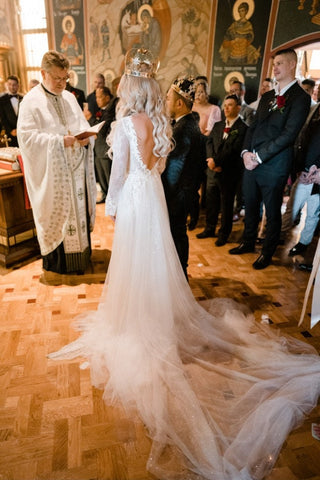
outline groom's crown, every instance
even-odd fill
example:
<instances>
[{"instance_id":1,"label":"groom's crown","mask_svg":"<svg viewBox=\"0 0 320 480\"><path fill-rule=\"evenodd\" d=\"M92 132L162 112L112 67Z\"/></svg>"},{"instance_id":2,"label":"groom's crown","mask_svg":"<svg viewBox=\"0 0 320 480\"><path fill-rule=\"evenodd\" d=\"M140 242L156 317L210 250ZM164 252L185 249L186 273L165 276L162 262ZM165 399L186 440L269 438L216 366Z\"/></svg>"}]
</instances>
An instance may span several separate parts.
<instances>
[{"instance_id":1,"label":"groom's crown","mask_svg":"<svg viewBox=\"0 0 320 480\"><path fill-rule=\"evenodd\" d=\"M195 93L196 87L195 79L192 77L180 77L175 80L171 86L172 89L180 95L192 102L194 102Z\"/></svg>"},{"instance_id":2,"label":"groom's crown","mask_svg":"<svg viewBox=\"0 0 320 480\"><path fill-rule=\"evenodd\" d=\"M125 74L133 76L141 77L150 78L154 77L157 71L159 66L159 62L158 58L155 58L151 51L141 48L133 48L126 53L125 60Z\"/></svg>"}]
</instances>

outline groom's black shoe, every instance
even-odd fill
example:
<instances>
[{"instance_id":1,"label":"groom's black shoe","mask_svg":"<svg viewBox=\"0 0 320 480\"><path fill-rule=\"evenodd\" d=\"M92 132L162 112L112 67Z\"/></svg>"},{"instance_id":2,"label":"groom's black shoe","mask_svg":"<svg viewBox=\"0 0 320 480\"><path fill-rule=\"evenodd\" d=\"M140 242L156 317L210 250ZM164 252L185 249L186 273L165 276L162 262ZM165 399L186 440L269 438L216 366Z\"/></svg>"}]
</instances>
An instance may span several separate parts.
<instances>
[{"instance_id":1,"label":"groom's black shoe","mask_svg":"<svg viewBox=\"0 0 320 480\"><path fill-rule=\"evenodd\" d=\"M259 270L261 270L269 266L272 260L272 257L268 255L261 254L252 265L254 269Z\"/></svg>"},{"instance_id":2,"label":"groom's black shoe","mask_svg":"<svg viewBox=\"0 0 320 480\"><path fill-rule=\"evenodd\" d=\"M206 238L215 237L216 237L215 230L213 229L206 229L195 236L200 239Z\"/></svg>"},{"instance_id":3,"label":"groom's black shoe","mask_svg":"<svg viewBox=\"0 0 320 480\"><path fill-rule=\"evenodd\" d=\"M255 251L255 246L248 243L240 243L238 246L229 250L229 254L233 255L237 255L247 253L251 253Z\"/></svg>"}]
</instances>

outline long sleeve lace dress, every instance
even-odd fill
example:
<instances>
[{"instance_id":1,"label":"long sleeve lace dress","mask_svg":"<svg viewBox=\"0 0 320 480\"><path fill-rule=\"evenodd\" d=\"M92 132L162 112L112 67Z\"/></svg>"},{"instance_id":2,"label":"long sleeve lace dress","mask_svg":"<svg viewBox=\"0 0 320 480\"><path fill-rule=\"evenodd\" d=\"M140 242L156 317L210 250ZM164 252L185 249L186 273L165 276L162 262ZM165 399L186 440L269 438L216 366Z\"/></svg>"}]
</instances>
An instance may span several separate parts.
<instances>
[{"instance_id":1,"label":"long sleeve lace dress","mask_svg":"<svg viewBox=\"0 0 320 480\"><path fill-rule=\"evenodd\" d=\"M159 479L260 480L270 471L289 432L303 421L304 417L317 403L320 390L320 361L316 351L306 344L290 337L284 337L271 327L258 324L245 308L229 299L214 299L200 305L194 298L181 268L171 235L161 177L164 162L160 159L150 170L145 163L145 147L140 144L132 116L118 120L114 136L113 150L114 154L110 185L106 206L107 213L116 216L112 255L101 301L97 312L88 312L77 320L82 333L78 339L49 356L58 360L79 356L86 357L90 363L92 384L103 389L106 403L121 402L130 415L137 415L144 423L153 442L147 468Z\"/></svg>"}]
</instances>

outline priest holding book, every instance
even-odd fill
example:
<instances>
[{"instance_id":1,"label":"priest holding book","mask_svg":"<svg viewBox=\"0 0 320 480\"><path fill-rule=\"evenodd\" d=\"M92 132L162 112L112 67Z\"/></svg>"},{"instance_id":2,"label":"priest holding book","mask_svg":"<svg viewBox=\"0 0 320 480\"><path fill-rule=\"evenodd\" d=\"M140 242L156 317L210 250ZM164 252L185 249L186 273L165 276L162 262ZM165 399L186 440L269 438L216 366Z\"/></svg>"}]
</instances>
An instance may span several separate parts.
<instances>
[{"instance_id":1,"label":"priest holding book","mask_svg":"<svg viewBox=\"0 0 320 480\"><path fill-rule=\"evenodd\" d=\"M25 178L33 212L42 257L44 270L62 274L71 273L84 273L90 261L91 252L90 233L93 229L95 217L96 185L93 155L94 135L81 139L75 137L80 132L86 131L90 127L74 95L65 89L69 76L69 61L64 55L56 51L50 50L43 56L41 67L42 82L27 93L21 103L17 128L18 140L24 166Z\"/></svg>"}]
</instances>

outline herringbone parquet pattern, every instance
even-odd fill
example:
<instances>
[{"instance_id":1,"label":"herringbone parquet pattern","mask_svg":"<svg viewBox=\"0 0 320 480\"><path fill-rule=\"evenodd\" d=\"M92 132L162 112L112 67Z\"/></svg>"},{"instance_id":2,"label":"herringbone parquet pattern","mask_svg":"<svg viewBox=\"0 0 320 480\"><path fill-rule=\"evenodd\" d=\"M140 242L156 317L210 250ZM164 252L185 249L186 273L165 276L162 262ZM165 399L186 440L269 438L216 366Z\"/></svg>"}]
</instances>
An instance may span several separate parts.
<instances>
[{"instance_id":1,"label":"herringbone parquet pattern","mask_svg":"<svg viewBox=\"0 0 320 480\"><path fill-rule=\"evenodd\" d=\"M11 269L0 269L0 288L0 480L145 480L153 478L145 469L150 443L143 425L128 418L120 408L106 406L101 398L101 392L91 387L88 370L78 369L82 359L65 362L55 362L47 359L46 354L57 349L79 335L72 328L72 319L80 312L97 308L106 273L112 245L113 226L103 215L104 205L97 205L97 225L93 234L93 249L92 266L84 276L43 275L40 258ZM320 325L310 330L307 317L302 328L296 327L309 274L296 269L297 261L287 256L289 245L280 248L273 265L263 271L256 271L250 266L257 254L250 254L235 257L228 254L229 244L219 248L214 245L214 239L197 240L194 235L201 230L197 229L190 233L190 285L196 298L230 297L249 305L259 322L262 314L268 314L273 323L285 331L312 344L320 351ZM320 423L320 407L318 407L300 428L291 433L268 480L320 480L320 442L311 437L311 422ZM238 240L243 225L241 221L235 224L233 240ZM312 258L312 248L307 254Z\"/></svg>"}]
</instances>

